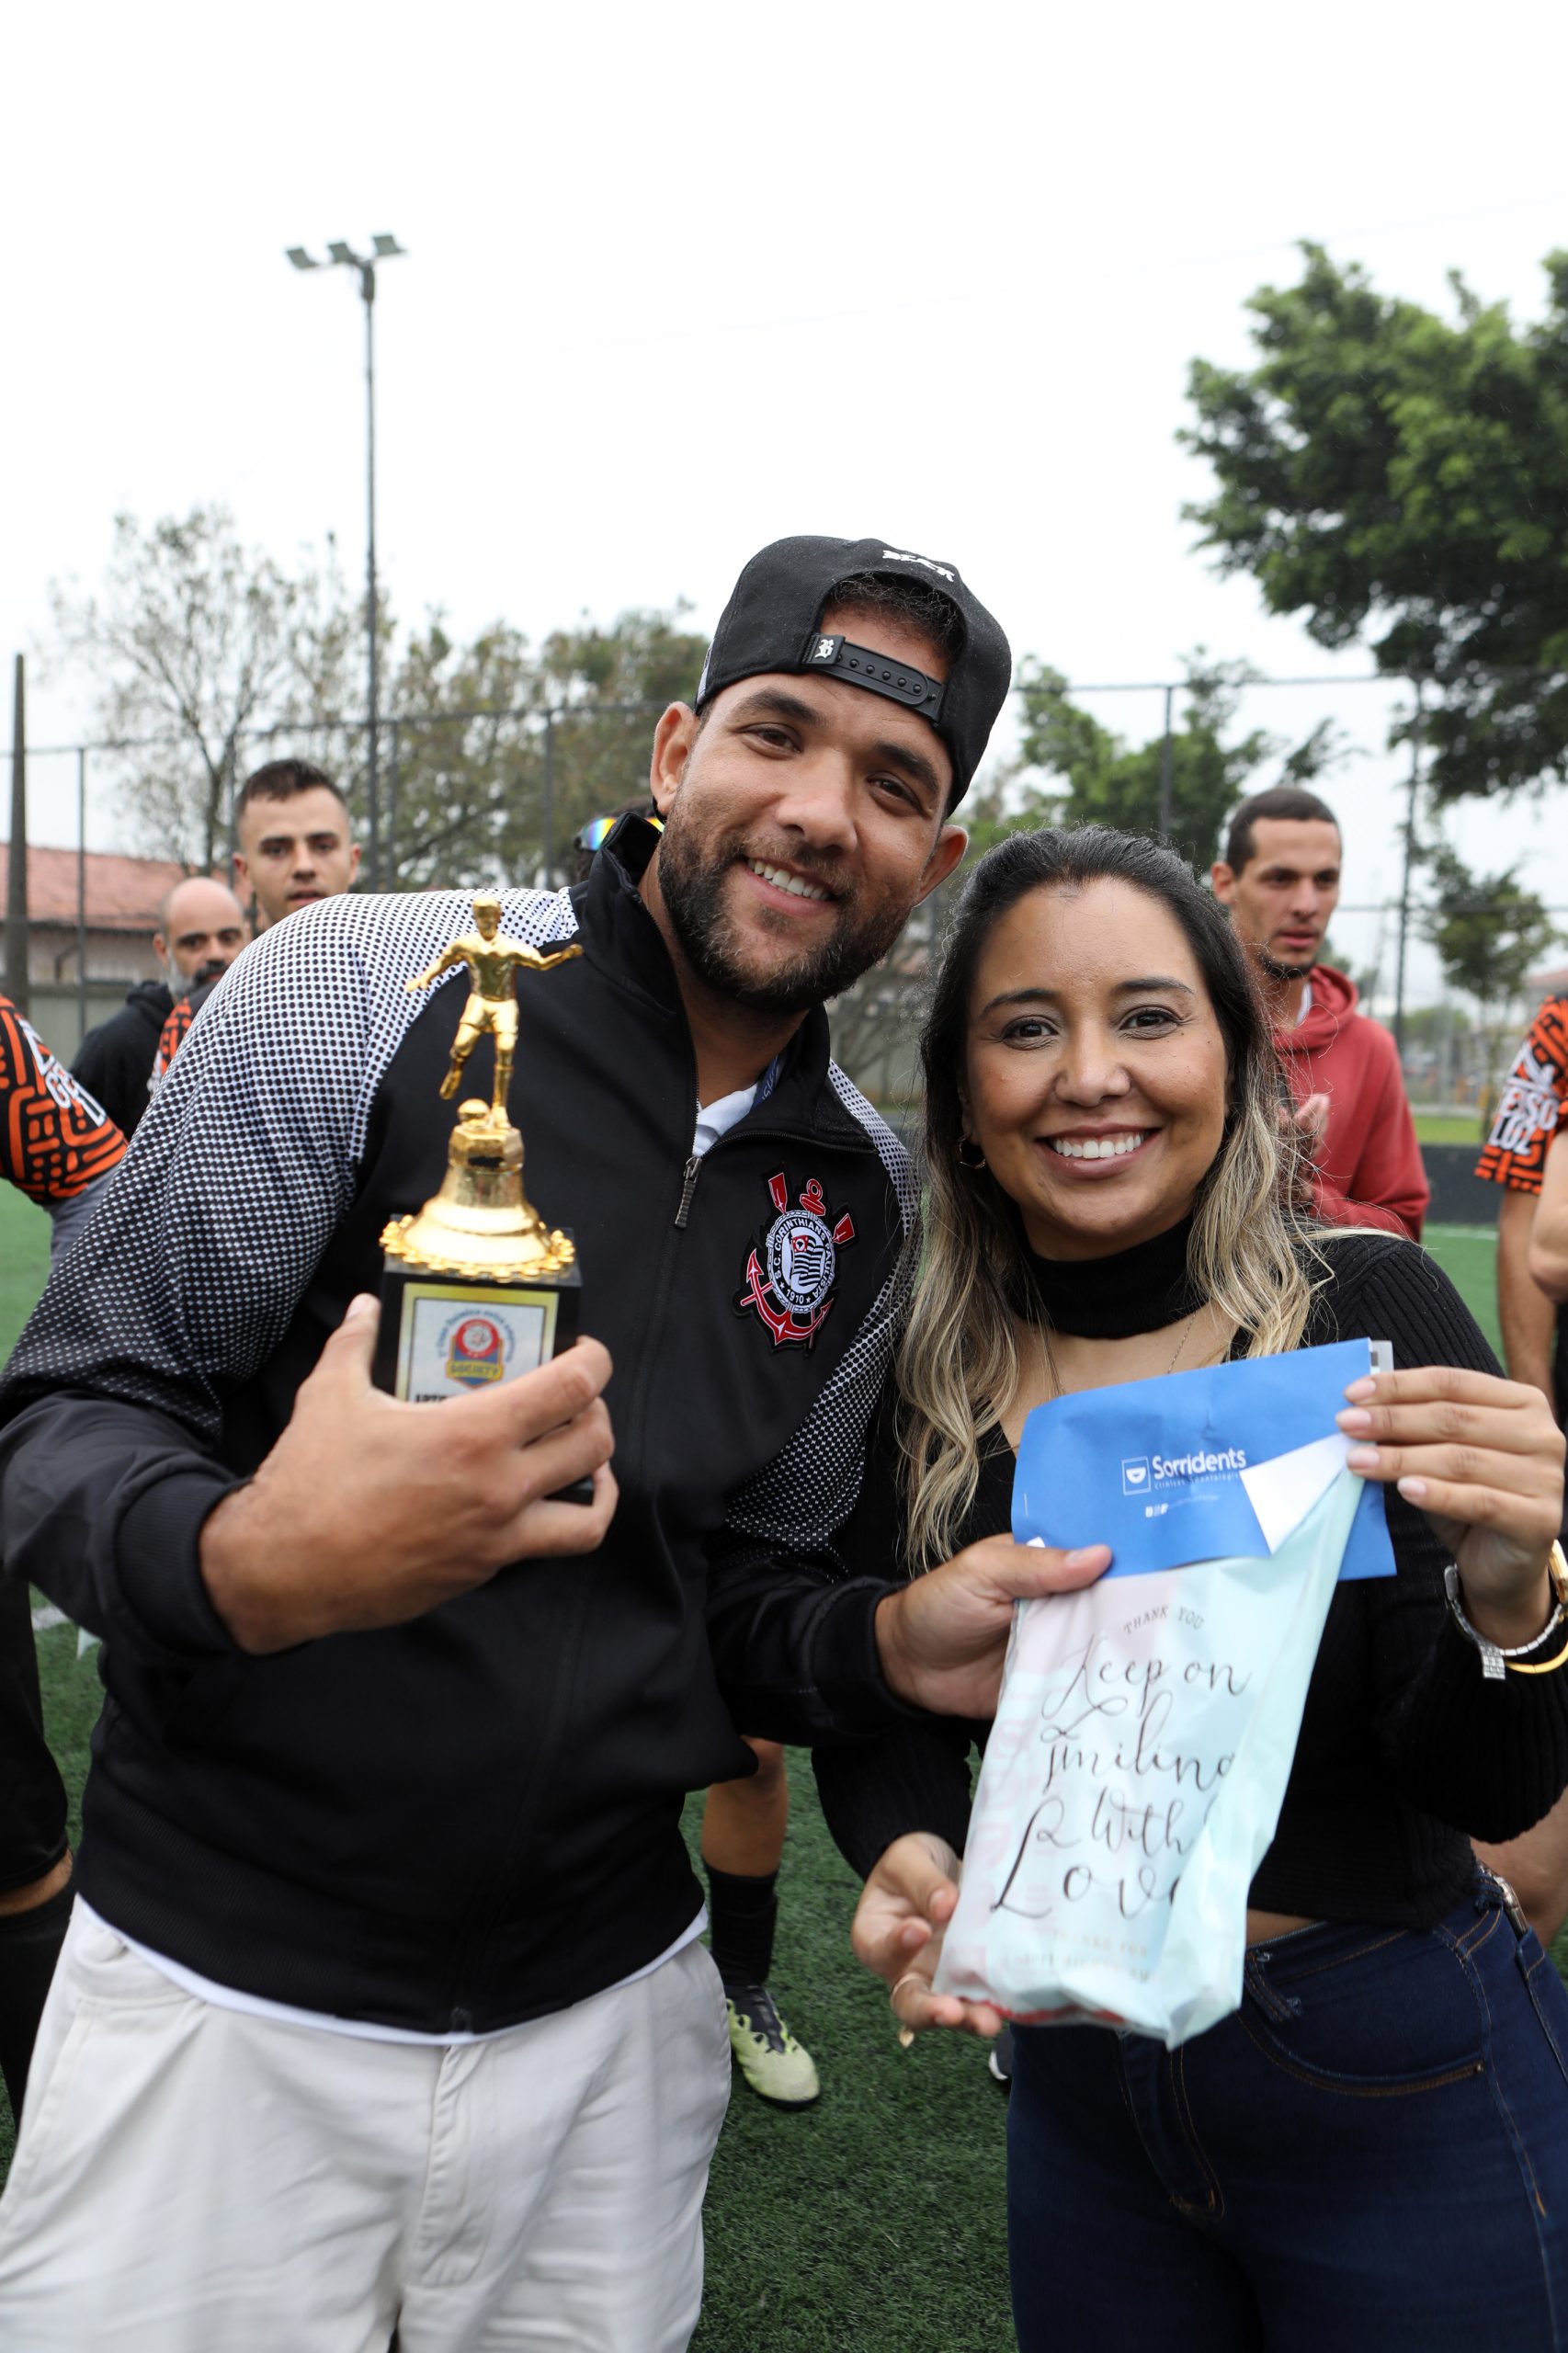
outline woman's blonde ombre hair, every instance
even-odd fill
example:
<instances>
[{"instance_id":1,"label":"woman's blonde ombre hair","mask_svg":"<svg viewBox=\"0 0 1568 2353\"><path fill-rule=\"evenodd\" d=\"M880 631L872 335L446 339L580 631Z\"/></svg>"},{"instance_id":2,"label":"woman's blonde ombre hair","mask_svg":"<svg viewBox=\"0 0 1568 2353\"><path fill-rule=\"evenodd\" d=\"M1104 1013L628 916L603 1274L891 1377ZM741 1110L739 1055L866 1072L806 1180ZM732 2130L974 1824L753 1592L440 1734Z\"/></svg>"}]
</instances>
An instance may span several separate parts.
<instances>
[{"instance_id":1,"label":"woman's blonde ombre hair","mask_svg":"<svg viewBox=\"0 0 1568 2353\"><path fill-rule=\"evenodd\" d=\"M926 1196L923 1259L915 1279L912 1311L898 1356L899 1431L907 1506L909 1565L921 1571L949 1557L977 1486L982 1442L994 1430L1018 1381L1017 1333L1008 1298L1031 1296L1018 1224L990 1172L960 1163L969 1011L974 972L994 925L1031 892L1073 892L1101 880L1119 881L1162 904L1181 926L1200 972L1226 1044L1228 1108L1221 1148L1199 1190L1188 1254L1192 1282L1245 1337L1248 1353L1287 1352L1301 1342L1314 1287L1306 1223L1295 1204L1297 1161L1293 1131L1280 1114L1290 1102L1263 1005L1229 919L1176 854L1151 838L1090 826L1016 834L994 846L973 870L947 937L920 1044L925 1086L924 1154Z\"/></svg>"}]
</instances>

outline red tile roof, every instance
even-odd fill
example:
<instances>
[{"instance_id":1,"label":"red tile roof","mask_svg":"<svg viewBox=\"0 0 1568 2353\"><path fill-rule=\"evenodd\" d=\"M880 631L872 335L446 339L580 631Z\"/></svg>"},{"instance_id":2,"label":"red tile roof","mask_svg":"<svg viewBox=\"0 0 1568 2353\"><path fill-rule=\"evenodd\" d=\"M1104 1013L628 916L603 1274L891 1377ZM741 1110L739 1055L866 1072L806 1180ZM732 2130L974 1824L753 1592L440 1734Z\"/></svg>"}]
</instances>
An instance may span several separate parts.
<instances>
[{"instance_id":1,"label":"red tile roof","mask_svg":"<svg viewBox=\"0 0 1568 2353\"><path fill-rule=\"evenodd\" d=\"M149 931L155 927L158 905L165 893L183 877L185 870L174 861L88 851L85 862L87 926L92 930ZM29 844L28 854L28 915L31 921L74 926L77 919L77 854L74 849ZM0 913L3 916L8 873L9 847L0 842Z\"/></svg>"}]
</instances>

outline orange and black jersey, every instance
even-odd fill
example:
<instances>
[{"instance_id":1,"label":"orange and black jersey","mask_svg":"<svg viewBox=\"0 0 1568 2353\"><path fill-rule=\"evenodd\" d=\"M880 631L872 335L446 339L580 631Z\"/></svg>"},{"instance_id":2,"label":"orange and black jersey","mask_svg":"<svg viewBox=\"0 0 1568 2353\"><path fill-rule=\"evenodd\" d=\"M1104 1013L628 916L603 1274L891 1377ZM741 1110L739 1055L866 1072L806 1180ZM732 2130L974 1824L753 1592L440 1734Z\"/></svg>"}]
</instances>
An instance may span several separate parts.
<instances>
[{"instance_id":1,"label":"orange and black jersey","mask_svg":"<svg viewBox=\"0 0 1568 2353\"><path fill-rule=\"evenodd\" d=\"M69 1200L117 1165L126 1153L126 1138L93 1097L51 1052L10 1000L0 995L0 1175L41 1205Z\"/></svg>"},{"instance_id":2,"label":"orange and black jersey","mask_svg":"<svg viewBox=\"0 0 1568 2353\"><path fill-rule=\"evenodd\" d=\"M1568 996L1549 999L1540 1010L1505 1086L1476 1175L1516 1190L1540 1195L1546 1154L1560 1126L1568 1129Z\"/></svg>"},{"instance_id":3,"label":"orange and black jersey","mask_svg":"<svg viewBox=\"0 0 1568 2353\"><path fill-rule=\"evenodd\" d=\"M176 999L161 1029L149 1083L149 1089L153 1091L166 1074L175 1055L192 1024L196 1009L190 994Z\"/></svg>"}]
</instances>

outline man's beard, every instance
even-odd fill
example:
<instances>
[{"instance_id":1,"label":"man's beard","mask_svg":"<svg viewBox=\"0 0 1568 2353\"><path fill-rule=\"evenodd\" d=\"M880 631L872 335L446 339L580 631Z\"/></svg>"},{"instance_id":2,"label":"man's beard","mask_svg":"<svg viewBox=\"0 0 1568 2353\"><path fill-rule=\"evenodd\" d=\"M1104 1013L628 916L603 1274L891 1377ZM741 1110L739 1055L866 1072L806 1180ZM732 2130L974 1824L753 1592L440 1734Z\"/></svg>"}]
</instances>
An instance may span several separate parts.
<instances>
[{"instance_id":1,"label":"man's beard","mask_svg":"<svg viewBox=\"0 0 1568 2353\"><path fill-rule=\"evenodd\" d=\"M1272 956L1267 948L1259 948L1259 960L1264 972L1272 980L1282 983L1290 983L1306 978L1312 969L1316 960L1315 955L1303 963L1285 963Z\"/></svg>"},{"instance_id":2,"label":"man's beard","mask_svg":"<svg viewBox=\"0 0 1568 2353\"><path fill-rule=\"evenodd\" d=\"M693 973L710 992L752 1013L767 1017L797 1017L841 994L884 956L902 932L910 910L906 902L891 904L884 899L856 917L847 901L839 903L839 920L832 935L814 947L799 950L760 975L751 968L736 937L737 927L723 904L727 877L739 859L759 854L699 839L696 826L671 814L658 849L658 885L675 936ZM784 862L832 889L832 875L810 865L796 850Z\"/></svg>"},{"instance_id":3,"label":"man's beard","mask_svg":"<svg viewBox=\"0 0 1568 2353\"><path fill-rule=\"evenodd\" d=\"M172 966L166 977L172 996L177 1001L192 994L199 988L221 976L227 967L222 960L209 959L187 974Z\"/></svg>"}]
</instances>

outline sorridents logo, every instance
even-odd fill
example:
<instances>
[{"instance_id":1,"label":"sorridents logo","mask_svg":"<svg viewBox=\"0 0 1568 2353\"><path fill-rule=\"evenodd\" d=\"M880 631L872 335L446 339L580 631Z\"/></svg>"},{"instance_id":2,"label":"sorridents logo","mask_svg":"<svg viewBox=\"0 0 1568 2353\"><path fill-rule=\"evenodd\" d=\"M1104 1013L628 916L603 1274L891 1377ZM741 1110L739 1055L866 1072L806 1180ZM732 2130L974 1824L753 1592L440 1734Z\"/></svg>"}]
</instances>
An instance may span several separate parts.
<instances>
[{"instance_id":1,"label":"sorridents logo","mask_svg":"<svg viewBox=\"0 0 1568 2353\"><path fill-rule=\"evenodd\" d=\"M791 1210L785 1175L779 1171L767 1180L769 1195L777 1213L748 1255L741 1290L733 1303L742 1316L756 1311L772 1336L775 1348L793 1343L811 1347L833 1306L837 1251L856 1240L855 1227L848 1211L835 1220L818 1179L809 1179Z\"/></svg>"},{"instance_id":2,"label":"sorridents logo","mask_svg":"<svg viewBox=\"0 0 1568 2353\"><path fill-rule=\"evenodd\" d=\"M1180 1456L1165 1457L1154 1454L1151 1463L1153 1481L1156 1485L1186 1482L1219 1472L1242 1471L1247 1468L1248 1459L1244 1450L1234 1446L1218 1449L1199 1449Z\"/></svg>"},{"instance_id":3,"label":"sorridents logo","mask_svg":"<svg viewBox=\"0 0 1568 2353\"><path fill-rule=\"evenodd\" d=\"M955 580L957 575L954 570L922 555L909 551L901 551L884 548L882 559L918 565L949 582Z\"/></svg>"},{"instance_id":4,"label":"sorridents logo","mask_svg":"<svg viewBox=\"0 0 1568 2353\"><path fill-rule=\"evenodd\" d=\"M1150 1465L1147 1458L1123 1459L1121 1466L1123 1494L1135 1495L1147 1494L1150 1483Z\"/></svg>"},{"instance_id":5,"label":"sorridents logo","mask_svg":"<svg viewBox=\"0 0 1568 2353\"><path fill-rule=\"evenodd\" d=\"M504 1378L507 1339L500 1327L487 1317L469 1313L458 1318L446 1336L448 1351L445 1371L449 1380L471 1384L492 1382Z\"/></svg>"}]
</instances>

